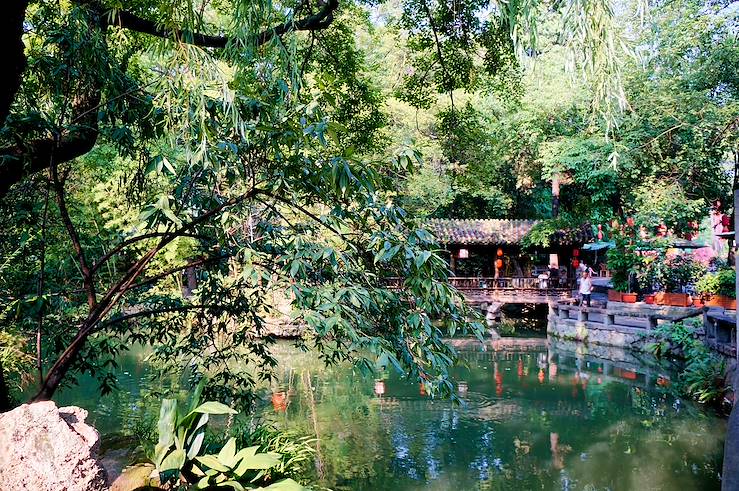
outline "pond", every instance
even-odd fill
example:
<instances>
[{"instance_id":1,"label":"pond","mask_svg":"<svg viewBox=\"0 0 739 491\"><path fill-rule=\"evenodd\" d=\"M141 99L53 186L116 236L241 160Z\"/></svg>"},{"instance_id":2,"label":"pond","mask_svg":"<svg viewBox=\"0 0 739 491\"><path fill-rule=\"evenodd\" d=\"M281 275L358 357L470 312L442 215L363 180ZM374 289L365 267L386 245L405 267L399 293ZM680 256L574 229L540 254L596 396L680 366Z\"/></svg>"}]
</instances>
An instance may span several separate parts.
<instances>
[{"instance_id":1,"label":"pond","mask_svg":"<svg viewBox=\"0 0 739 491\"><path fill-rule=\"evenodd\" d=\"M262 417L286 428L317 436L316 468L322 484L336 490L639 490L718 490L726 421L706 410L670 395L671 372L650 359L613 349L597 348L541 338L516 338L481 345L475 341L455 340L467 365L453 371L461 404L430 398L421 386L391 372L368 378L349 366L324 367L314 356L298 351L285 341L275 347L280 361L279 384L263 389ZM121 360L120 392L99 398L91 380L59 394L58 403L79 405L90 410L90 421L109 438L144 414L140 399L146 366L141 352L133 351Z\"/></svg>"}]
</instances>

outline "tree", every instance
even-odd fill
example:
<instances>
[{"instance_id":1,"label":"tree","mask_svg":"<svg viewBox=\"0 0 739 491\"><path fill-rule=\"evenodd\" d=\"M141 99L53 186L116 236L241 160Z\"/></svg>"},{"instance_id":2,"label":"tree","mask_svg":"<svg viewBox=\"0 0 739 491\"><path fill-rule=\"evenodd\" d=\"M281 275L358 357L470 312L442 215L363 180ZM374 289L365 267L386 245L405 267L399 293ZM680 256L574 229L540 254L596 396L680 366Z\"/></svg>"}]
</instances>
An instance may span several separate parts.
<instances>
[{"instance_id":1,"label":"tree","mask_svg":"<svg viewBox=\"0 0 739 491\"><path fill-rule=\"evenodd\" d=\"M207 372L222 396L246 396L255 373L232 362L245 359L258 367L257 376L267 376L272 359L262 335L273 292L288 292L294 320L310 328L312 343L329 362L348 357L369 368L368 353L381 364L392 364L424 382L450 390L446 374L455 354L441 339L469 326L458 294L446 284L447 268L429 234L412 227L405 212L393 204L391 187L413 170L416 154L405 149L392 155L383 148L383 96L371 77L364 76L366 59L351 37L352 30L369 23L357 4L335 0L275 4L266 1L128 2L125 8L105 0L37 1L16 2L2 23L10 63L2 76L9 89L0 103L0 189L9 233L2 247L7 255L21 247L23 258L9 275L2 302L14 328L34 338L41 385L36 399L48 398L74 371L94 371L107 389L112 382L105 368L128 342L152 342L163 363L180 367L190 361L196 378ZM403 22L419 77L407 79L403 97L420 107L428 97L427 84L450 97L450 126L457 116L453 92L487 85L513 86L519 69L514 53L525 45L517 34L532 27L536 8L528 2L502 2L490 13L481 1L455 6L425 1L404 3ZM610 17L601 0L572 2L572 11L595 13L599 23L572 37L597 52L613 40L602 35ZM199 285L186 299L175 289L183 274L199 276ZM386 288L387 275L406 277L399 290ZM446 148L449 157L466 153L458 148ZM480 48L484 51L482 66L474 61Z\"/></svg>"},{"instance_id":2,"label":"tree","mask_svg":"<svg viewBox=\"0 0 739 491\"><path fill-rule=\"evenodd\" d=\"M446 284L446 267L428 233L408 227L404 211L385 201L382 191L391 176L411 170L409 157L367 159L354 152L358 146L372 147L372 130L381 118L374 109L360 126L346 129L359 115L342 97L349 91L362 102L378 103L371 88L358 76L363 61L346 29L347 17L328 29L342 13L336 0L275 9L267 2L206 2L173 7L168 3L135 2L125 11L97 1L29 2L4 21L15 29L16 71L2 75L14 84L12 103L3 114L1 162L5 215L10 231L2 249L9 252L25 235L24 258L10 275L2 300L13 326L37 339L37 360L42 379L36 399L48 399L75 371L92 371L107 389L113 383L106 370L128 342L154 343L163 361L179 369L190 361L196 378L208 372L221 396L247 396L255 373L266 377L271 364L264 324L274 291L290 293L294 321L308 326L314 334L312 342L328 360L378 358L381 364L392 364L433 385L450 388L444 376L454 354L441 338L468 325L457 293ZM200 284L190 298L184 298L173 286L184 271L199 270ZM406 277L399 291L386 289L385 275ZM238 368L228 364L236 360L249 361ZM312 69L313 82L303 78Z\"/></svg>"}]
</instances>

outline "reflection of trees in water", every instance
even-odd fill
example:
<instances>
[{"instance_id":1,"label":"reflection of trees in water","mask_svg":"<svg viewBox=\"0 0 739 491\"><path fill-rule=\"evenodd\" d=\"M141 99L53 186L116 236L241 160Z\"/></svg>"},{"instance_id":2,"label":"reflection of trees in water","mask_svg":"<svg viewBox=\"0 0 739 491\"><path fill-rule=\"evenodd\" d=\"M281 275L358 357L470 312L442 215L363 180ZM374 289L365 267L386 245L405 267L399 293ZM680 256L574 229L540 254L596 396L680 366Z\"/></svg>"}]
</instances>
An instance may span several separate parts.
<instances>
[{"instance_id":1,"label":"reflection of trees in water","mask_svg":"<svg viewBox=\"0 0 739 491\"><path fill-rule=\"evenodd\" d=\"M455 368L454 375L466 389L458 393L466 402L462 407L420 395L418 386L391 374L376 380L374 376L366 377L346 366L322 367L303 371L296 381L295 398L288 407L283 424L320 437L320 461L324 484L335 489L413 489L426 486L437 489L561 489L568 482L579 490L587 486L621 488L618 484L625 475L635 483L650 484L637 476L652 469L660 476L654 483L688 482L684 489L717 482L714 472L721 457L720 444L707 442L712 420L675 410L670 395L639 387L640 380L621 379L620 371L605 375L600 364L544 351L468 356L471 368ZM379 379L383 390L376 390Z\"/></svg>"}]
</instances>

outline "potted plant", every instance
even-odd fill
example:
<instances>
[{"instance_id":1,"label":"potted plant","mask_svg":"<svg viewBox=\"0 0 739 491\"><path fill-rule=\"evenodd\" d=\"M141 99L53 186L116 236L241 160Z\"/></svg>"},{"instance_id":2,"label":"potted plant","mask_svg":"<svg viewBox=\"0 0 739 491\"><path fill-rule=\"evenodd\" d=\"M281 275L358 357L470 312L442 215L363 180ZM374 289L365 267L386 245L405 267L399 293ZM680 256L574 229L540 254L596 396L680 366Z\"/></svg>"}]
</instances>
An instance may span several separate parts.
<instances>
[{"instance_id":1,"label":"potted plant","mask_svg":"<svg viewBox=\"0 0 739 491\"><path fill-rule=\"evenodd\" d=\"M637 296L632 290L632 284L634 283L635 275L642 265L642 258L638 253L637 239L633 224L628 223L621 229L614 229L612 236L614 240L614 247L608 251L608 267L612 274L611 281L615 291L609 291L609 301L620 301L628 303L632 303L636 302Z\"/></svg>"},{"instance_id":2,"label":"potted plant","mask_svg":"<svg viewBox=\"0 0 739 491\"><path fill-rule=\"evenodd\" d=\"M654 296L645 296L645 303L656 303L660 305L682 306L687 307L693 303L692 299L684 291L685 287L692 282L703 272L703 266L688 255L667 253L670 247L670 241L652 241L649 245L649 250L642 250L643 266L637 273L637 279L641 289L651 292L658 291Z\"/></svg>"},{"instance_id":3,"label":"potted plant","mask_svg":"<svg viewBox=\"0 0 739 491\"><path fill-rule=\"evenodd\" d=\"M704 275L696 282L695 289L701 295L703 300L707 306L716 306L734 310L736 309L736 292L735 288L736 276L736 271L732 268L726 268L713 272L709 272Z\"/></svg>"},{"instance_id":4,"label":"potted plant","mask_svg":"<svg viewBox=\"0 0 739 491\"><path fill-rule=\"evenodd\" d=\"M686 307L693 303L689 295L683 291L686 286L695 280L702 272L702 266L687 255L671 255L661 254L655 261L655 276L662 290L662 291L655 296L656 304Z\"/></svg>"}]
</instances>

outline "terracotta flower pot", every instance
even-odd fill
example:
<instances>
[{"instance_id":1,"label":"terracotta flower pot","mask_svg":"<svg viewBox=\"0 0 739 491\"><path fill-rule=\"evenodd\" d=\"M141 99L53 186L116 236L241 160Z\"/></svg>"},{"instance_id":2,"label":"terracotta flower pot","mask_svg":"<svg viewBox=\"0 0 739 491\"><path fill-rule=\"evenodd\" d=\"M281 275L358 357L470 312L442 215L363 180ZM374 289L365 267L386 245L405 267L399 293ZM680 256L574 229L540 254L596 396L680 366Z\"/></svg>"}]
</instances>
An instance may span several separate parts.
<instances>
[{"instance_id":1,"label":"terracotta flower pot","mask_svg":"<svg viewBox=\"0 0 739 491\"><path fill-rule=\"evenodd\" d=\"M693 306L696 307L703 307L705 304L702 298L698 297L694 298L693 299Z\"/></svg>"},{"instance_id":2,"label":"terracotta flower pot","mask_svg":"<svg viewBox=\"0 0 739 491\"><path fill-rule=\"evenodd\" d=\"M653 294L649 294L644 296L644 302L651 305L655 303L655 295Z\"/></svg>"},{"instance_id":3,"label":"terracotta flower pot","mask_svg":"<svg viewBox=\"0 0 739 491\"><path fill-rule=\"evenodd\" d=\"M608 301L616 302L620 302L622 301L621 296L622 298L622 293L614 289L609 289L608 292Z\"/></svg>"},{"instance_id":4,"label":"terracotta flower pot","mask_svg":"<svg viewBox=\"0 0 739 491\"><path fill-rule=\"evenodd\" d=\"M629 293L621 293L621 301L625 303L635 303L637 300L637 294Z\"/></svg>"},{"instance_id":5,"label":"terracotta flower pot","mask_svg":"<svg viewBox=\"0 0 739 491\"><path fill-rule=\"evenodd\" d=\"M711 295L705 303L705 305L719 307L730 310L736 310L736 300L724 295Z\"/></svg>"},{"instance_id":6,"label":"terracotta flower pot","mask_svg":"<svg viewBox=\"0 0 739 491\"><path fill-rule=\"evenodd\" d=\"M655 295L655 300L658 305L676 306L685 307L691 305L690 296L684 293L676 293L660 292Z\"/></svg>"}]
</instances>

